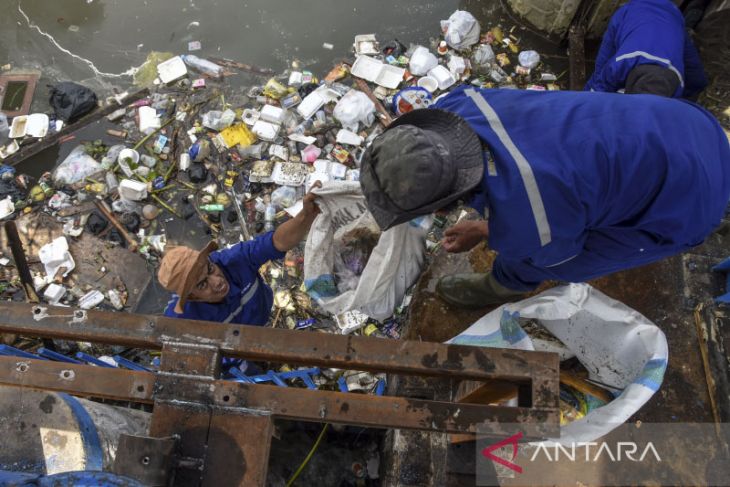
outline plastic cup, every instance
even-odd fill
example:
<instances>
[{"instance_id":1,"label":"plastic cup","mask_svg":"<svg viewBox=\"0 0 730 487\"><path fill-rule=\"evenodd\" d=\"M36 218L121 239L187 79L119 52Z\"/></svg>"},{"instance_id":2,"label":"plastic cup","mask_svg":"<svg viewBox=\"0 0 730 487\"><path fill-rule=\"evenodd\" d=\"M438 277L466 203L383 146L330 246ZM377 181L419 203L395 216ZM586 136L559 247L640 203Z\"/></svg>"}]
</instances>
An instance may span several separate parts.
<instances>
[{"instance_id":1,"label":"plastic cup","mask_svg":"<svg viewBox=\"0 0 730 487\"><path fill-rule=\"evenodd\" d=\"M139 161L140 157L139 153L135 150L130 148L126 148L119 152L118 162L122 163L129 159L136 165Z\"/></svg>"},{"instance_id":2,"label":"plastic cup","mask_svg":"<svg viewBox=\"0 0 730 487\"><path fill-rule=\"evenodd\" d=\"M427 90L431 93L435 92L438 88L438 81L434 78L430 76L423 76L418 80L417 85Z\"/></svg>"}]
</instances>

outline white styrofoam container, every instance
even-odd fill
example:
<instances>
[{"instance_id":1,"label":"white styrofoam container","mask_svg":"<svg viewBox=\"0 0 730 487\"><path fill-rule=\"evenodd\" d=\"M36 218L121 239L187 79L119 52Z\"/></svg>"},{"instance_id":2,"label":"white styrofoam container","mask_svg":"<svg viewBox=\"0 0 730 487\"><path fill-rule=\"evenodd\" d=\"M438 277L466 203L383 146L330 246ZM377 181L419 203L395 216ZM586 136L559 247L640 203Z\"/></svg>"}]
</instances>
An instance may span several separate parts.
<instances>
[{"instance_id":1,"label":"white styrofoam container","mask_svg":"<svg viewBox=\"0 0 730 487\"><path fill-rule=\"evenodd\" d=\"M118 191L120 196L126 200L137 201L144 200L147 196L147 185L146 183L129 179L123 179L119 184Z\"/></svg>"},{"instance_id":2,"label":"white styrofoam container","mask_svg":"<svg viewBox=\"0 0 730 487\"><path fill-rule=\"evenodd\" d=\"M454 84L456 80L450 71L445 66L439 65L432 69L428 72L428 76L432 77L438 82L438 86L440 90L444 90L448 88Z\"/></svg>"},{"instance_id":3,"label":"white styrofoam container","mask_svg":"<svg viewBox=\"0 0 730 487\"><path fill-rule=\"evenodd\" d=\"M184 62L180 56L176 56L157 65L158 75L162 83L168 83L178 79L187 74L187 68Z\"/></svg>"},{"instance_id":4,"label":"white styrofoam container","mask_svg":"<svg viewBox=\"0 0 730 487\"><path fill-rule=\"evenodd\" d=\"M267 104L261 109L260 114L260 119L264 121L279 125L283 123L286 113L282 108Z\"/></svg>"},{"instance_id":5,"label":"white styrofoam container","mask_svg":"<svg viewBox=\"0 0 730 487\"><path fill-rule=\"evenodd\" d=\"M275 140L279 132L280 126L262 120L258 120L253 126L251 130L256 136L265 141L270 142Z\"/></svg>"}]
</instances>

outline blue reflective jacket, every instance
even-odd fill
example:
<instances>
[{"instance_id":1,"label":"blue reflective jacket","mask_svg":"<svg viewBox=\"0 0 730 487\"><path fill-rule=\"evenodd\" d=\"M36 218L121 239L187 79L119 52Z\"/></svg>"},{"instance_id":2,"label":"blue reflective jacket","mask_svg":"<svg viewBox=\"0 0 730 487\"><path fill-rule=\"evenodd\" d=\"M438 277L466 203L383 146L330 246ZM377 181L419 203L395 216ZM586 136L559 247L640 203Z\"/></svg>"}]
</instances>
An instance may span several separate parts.
<instances>
[{"instance_id":1,"label":"blue reflective jacket","mask_svg":"<svg viewBox=\"0 0 730 487\"><path fill-rule=\"evenodd\" d=\"M210 260L221 268L229 283L230 290L222 303L186 302L183 314L176 314L174 309L179 297L173 294L164 314L171 317L239 324L258 325L266 325L273 302L273 293L261 277L258 270L267 261L283 258L285 253L278 251L273 244L273 231L249 241L239 243L230 248L211 253Z\"/></svg>"},{"instance_id":2,"label":"blue reflective jacket","mask_svg":"<svg viewBox=\"0 0 730 487\"><path fill-rule=\"evenodd\" d=\"M674 97L691 97L702 91L708 84L697 50L684 29L684 20L680 11L670 0L632 0L614 13L604 34L601 46L597 56L594 72L584 88L590 91L616 92L624 88L629 72L635 67L642 64L652 64L666 67L676 73L680 82Z\"/></svg>"},{"instance_id":3,"label":"blue reflective jacket","mask_svg":"<svg viewBox=\"0 0 730 487\"><path fill-rule=\"evenodd\" d=\"M574 282L647 263L699 244L721 220L730 195L730 150L727 137L710 113L690 102L649 95L624 96L619 94L576 92L541 92L460 88L436 102L435 107L454 112L466 120L489 149L484 153L485 173L473 206L489 215L490 247L498 251L500 259L527 264L539 268L560 269L554 277Z\"/></svg>"}]
</instances>

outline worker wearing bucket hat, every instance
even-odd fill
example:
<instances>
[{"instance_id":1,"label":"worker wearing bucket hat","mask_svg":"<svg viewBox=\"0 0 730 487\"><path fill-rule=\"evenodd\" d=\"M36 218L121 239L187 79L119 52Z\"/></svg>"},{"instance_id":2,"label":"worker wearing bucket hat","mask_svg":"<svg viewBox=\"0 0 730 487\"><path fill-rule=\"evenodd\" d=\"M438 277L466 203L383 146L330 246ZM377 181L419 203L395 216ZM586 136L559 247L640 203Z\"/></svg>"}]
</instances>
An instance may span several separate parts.
<instances>
[{"instance_id":1,"label":"worker wearing bucket hat","mask_svg":"<svg viewBox=\"0 0 730 487\"><path fill-rule=\"evenodd\" d=\"M727 138L713 116L697 105L649 95L626 96L608 93L495 90L460 87L441 99L431 108L412 111L397 119L366 151L362 159L361 185L370 211L382 230L463 201L476 209L486 220L460 222L446 231L443 246L449 252L467 251L485 239L498 254L491 273L447 276L438 281L437 292L449 304L465 307L479 307L513 300L547 280L579 282L655 261L698 245L720 222L730 195L730 149Z\"/></svg>"},{"instance_id":2,"label":"worker wearing bucket hat","mask_svg":"<svg viewBox=\"0 0 730 487\"><path fill-rule=\"evenodd\" d=\"M241 242L228 249L218 250L216 242L210 242L200 251L181 246L169 249L163 257L158 273L158 279L162 286L173 293L165 311L165 316L238 324L263 325L267 323L273 301L273 293L260 276L258 270L267 261L283 258L286 252L294 247L305 238L319 210L315 202L316 195L309 193L304 197L302 210L297 216L280 225L274 232L269 232L246 242Z\"/></svg>"}]
</instances>

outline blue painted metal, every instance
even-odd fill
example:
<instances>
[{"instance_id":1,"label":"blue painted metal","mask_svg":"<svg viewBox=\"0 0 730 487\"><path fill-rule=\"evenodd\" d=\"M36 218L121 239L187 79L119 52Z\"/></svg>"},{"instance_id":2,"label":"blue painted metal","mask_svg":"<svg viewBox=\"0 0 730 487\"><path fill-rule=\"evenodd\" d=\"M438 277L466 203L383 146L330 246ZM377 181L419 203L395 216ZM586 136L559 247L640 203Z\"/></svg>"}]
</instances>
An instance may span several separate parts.
<instances>
[{"instance_id":1,"label":"blue painted metal","mask_svg":"<svg viewBox=\"0 0 730 487\"><path fill-rule=\"evenodd\" d=\"M384 393L386 385L387 385L386 380L381 378L377 382L375 390L375 394L381 397Z\"/></svg>"},{"instance_id":2,"label":"blue painted metal","mask_svg":"<svg viewBox=\"0 0 730 487\"><path fill-rule=\"evenodd\" d=\"M23 487L97 487L101 486L108 487L145 487L143 484L131 478L105 472L88 471L66 472L52 475L32 474L0 470L0 485L4 486Z\"/></svg>"},{"instance_id":3,"label":"blue painted metal","mask_svg":"<svg viewBox=\"0 0 730 487\"><path fill-rule=\"evenodd\" d=\"M250 383L254 383L254 381L249 377L244 374L241 370L236 367L231 367L228 371L228 373L234 376L234 380L241 382Z\"/></svg>"},{"instance_id":4,"label":"blue painted metal","mask_svg":"<svg viewBox=\"0 0 730 487\"><path fill-rule=\"evenodd\" d=\"M81 364L82 362L66 356L57 352L47 349L44 347L40 347L37 352L41 356L51 360L56 361L77 364Z\"/></svg>"},{"instance_id":5,"label":"blue painted metal","mask_svg":"<svg viewBox=\"0 0 730 487\"><path fill-rule=\"evenodd\" d=\"M0 345L0 355L9 356L14 356L31 359L46 360L46 358L29 352L24 351L8 345Z\"/></svg>"},{"instance_id":6,"label":"blue painted metal","mask_svg":"<svg viewBox=\"0 0 730 487\"><path fill-rule=\"evenodd\" d=\"M725 274L726 280L726 293L715 298L715 303L726 304L730 304L730 258L728 258L723 261L717 265L712 268L712 271L721 273Z\"/></svg>"},{"instance_id":7,"label":"blue painted metal","mask_svg":"<svg viewBox=\"0 0 730 487\"><path fill-rule=\"evenodd\" d=\"M78 424L79 429L85 454L85 466L88 471L101 471L103 468L103 453L100 439L95 425L91 417L82 404L75 398L65 393L57 393L68 405L75 417Z\"/></svg>"},{"instance_id":8,"label":"blue painted metal","mask_svg":"<svg viewBox=\"0 0 730 487\"><path fill-rule=\"evenodd\" d=\"M269 371L266 373L261 375L251 376L250 378L256 383L261 383L272 382L278 386L283 387L288 387L286 383L273 371Z\"/></svg>"},{"instance_id":9,"label":"blue painted metal","mask_svg":"<svg viewBox=\"0 0 730 487\"><path fill-rule=\"evenodd\" d=\"M316 368L302 369L279 373L279 377L285 380L290 379L295 379L297 378L303 381L307 388L312 389L317 389L316 385L313 381L311 376L315 376L320 374L320 369L315 367Z\"/></svg>"},{"instance_id":10,"label":"blue painted metal","mask_svg":"<svg viewBox=\"0 0 730 487\"><path fill-rule=\"evenodd\" d=\"M153 371L141 365L124 358L119 355L114 355L114 359L120 367L125 368L129 370L149 372Z\"/></svg>"},{"instance_id":11,"label":"blue painted metal","mask_svg":"<svg viewBox=\"0 0 730 487\"><path fill-rule=\"evenodd\" d=\"M101 367L108 368L117 368L112 365L105 362L83 352L77 352L75 357L83 362Z\"/></svg>"}]
</instances>

